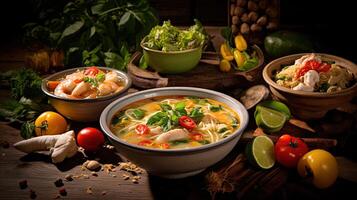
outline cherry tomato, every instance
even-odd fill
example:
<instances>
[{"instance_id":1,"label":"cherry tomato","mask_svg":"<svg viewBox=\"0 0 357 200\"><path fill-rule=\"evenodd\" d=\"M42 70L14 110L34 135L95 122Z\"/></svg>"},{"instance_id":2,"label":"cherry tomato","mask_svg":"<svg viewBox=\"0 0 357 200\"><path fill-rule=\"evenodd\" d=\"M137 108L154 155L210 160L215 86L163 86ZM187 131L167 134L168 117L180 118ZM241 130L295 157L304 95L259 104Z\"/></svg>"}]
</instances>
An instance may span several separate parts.
<instances>
[{"instance_id":1,"label":"cherry tomato","mask_svg":"<svg viewBox=\"0 0 357 200\"><path fill-rule=\"evenodd\" d=\"M143 146L147 146L145 147L152 146L153 145L153 141L151 140L143 140L139 142L138 145Z\"/></svg>"},{"instance_id":2,"label":"cherry tomato","mask_svg":"<svg viewBox=\"0 0 357 200\"><path fill-rule=\"evenodd\" d=\"M97 67L93 66L88 68L87 68L84 73L86 75L94 76L98 74L99 73L99 69Z\"/></svg>"},{"instance_id":3,"label":"cherry tomato","mask_svg":"<svg viewBox=\"0 0 357 200\"><path fill-rule=\"evenodd\" d=\"M189 130L191 130L195 128L196 126L196 122L195 124L194 120L187 116L182 116L179 118L179 122L180 126L181 126Z\"/></svg>"},{"instance_id":4,"label":"cherry tomato","mask_svg":"<svg viewBox=\"0 0 357 200\"><path fill-rule=\"evenodd\" d=\"M37 136L46 135L52 135L64 133L67 129L67 123L64 117L63 117L59 114L55 112L49 111L42 113L35 121L35 131Z\"/></svg>"},{"instance_id":5,"label":"cherry tomato","mask_svg":"<svg viewBox=\"0 0 357 200\"><path fill-rule=\"evenodd\" d=\"M332 185L336 180L338 176L338 165L335 157L328 152L324 150L319 149L315 149L307 153L299 160L297 168L298 172L302 177L311 178L314 185L318 188L326 188Z\"/></svg>"},{"instance_id":6,"label":"cherry tomato","mask_svg":"<svg viewBox=\"0 0 357 200\"><path fill-rule=\"evenodd\" d=\"M305 154L308 152L308 148L306 144L299 138L291 136L287 134L283 134L278 140L275 145L275 156L277 161L284 166L290 168L296 167L300 158Z\"/></svg>"},{"instance_id":7,"label":"cherry tomato","mask_svg":"<svg viewBox=\"0 0 357 200\"><path fill-rule=\"evenodd\" d=\"M100 149L100 148L104 143L104 138L103 133L99 130L95 128L89 127L83 129L78 133L77 137L77 141L78 145L84 148L85 150L90 151L96 151Z\"/></svg>"},{"instance_id":8,"label":"cherry tomato","mask_svg":"<svg viewBox=\"0 0 357 200\"><path fill-rule=\"evenodd\" d=\"M198 133L194 132L196 133L191 133L190 136L192 140L197 141L202 141L204 138L202 134L200 133Z\"/></svg>"},{"instance_id":9,"label":"cherry tomato","mask_svg":"<svg viewBox=\"0 0 357 200\"><path fill-rule=\"evenodd\" d=\"M143 124L138 124L140 125L137 125L135 129L137 134L140 135L146 135L150 133L150 130L148 126Z\"/></svg>"}]
</instances>

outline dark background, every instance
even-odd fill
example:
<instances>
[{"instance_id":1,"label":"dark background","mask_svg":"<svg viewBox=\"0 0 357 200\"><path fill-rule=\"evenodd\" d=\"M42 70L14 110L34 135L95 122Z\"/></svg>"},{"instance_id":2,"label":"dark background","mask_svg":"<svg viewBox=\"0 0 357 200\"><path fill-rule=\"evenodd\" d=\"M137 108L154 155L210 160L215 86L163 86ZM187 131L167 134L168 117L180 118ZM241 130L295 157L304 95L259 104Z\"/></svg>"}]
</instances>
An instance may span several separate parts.
<instances>
[{"instance_id":1,"label":"dark background","mask_svg":"<svg viewBox=\"0 0 357 200\"><path fill-rule=\"evenodd\" d=\"M354 8L354 1L343 0L337 1L315 0L280 0L280 15L281 29L288 29L306 33L310 35L316 44L317 51L329 53L341 56L356 62L356 52L353 50L356 45L356 20L357 12ZM174 25L192 25L194 17L198 19L205 25L210 26L223 26L227 25L228 14L227 13L227 1L221 0L149 0L151 4L157 11L161 20L166 20L170 19ZM32 8L36 5L30 0L11 0L3 1L0 10L1 40L0 38L1 46L9 44L21 44L22 25L36 20L36 13L32 13ZM49 1L55 3L64 2L63 1Z\"/></svg>"}]
</instances>

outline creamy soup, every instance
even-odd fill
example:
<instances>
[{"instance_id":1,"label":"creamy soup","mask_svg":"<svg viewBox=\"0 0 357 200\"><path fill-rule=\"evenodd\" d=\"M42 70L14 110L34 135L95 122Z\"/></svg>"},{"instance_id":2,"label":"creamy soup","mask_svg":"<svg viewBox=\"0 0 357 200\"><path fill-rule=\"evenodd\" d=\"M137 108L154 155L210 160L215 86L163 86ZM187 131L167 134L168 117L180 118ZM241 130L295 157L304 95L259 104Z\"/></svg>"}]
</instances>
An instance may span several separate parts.
<instances>
[{"instance_id":1,"label":"creamy soup","mask_svg":"<svg viewBox=\"0 0 357 200\"><path fill-rule=\"evenodd\" d=\"M240 125L239 116L225 104L212 99L189 96L168 96L164 97L159 97L143 100L133 103L116 113L111 122L111 130L117 137L129 143L152 148L167 149L188 148L200 146L216 142L232 134Z\"/></svg>"}]
</instances>

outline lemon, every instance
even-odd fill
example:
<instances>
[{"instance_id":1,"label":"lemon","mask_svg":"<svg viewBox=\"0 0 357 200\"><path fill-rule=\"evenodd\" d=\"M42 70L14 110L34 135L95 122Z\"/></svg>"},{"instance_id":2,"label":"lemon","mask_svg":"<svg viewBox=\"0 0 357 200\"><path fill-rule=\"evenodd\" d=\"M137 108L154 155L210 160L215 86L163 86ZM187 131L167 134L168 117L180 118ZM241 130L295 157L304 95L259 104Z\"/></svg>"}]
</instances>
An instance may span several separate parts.
<instances>
[{"instance_id":1,"label":"lemon","mask_svg":"<svg viewBox=\"0 0 357 200\"><path fill-rule=\"evenodd\" d=\"M274 144L270 138L266 136L262 135L263 136L258 136L253 139L252 141L247 144L245 152L248 160L251 164L257 167L264 169L269 169L274 166L275 162L274 145Z\"/></svg>"}]
</instances>

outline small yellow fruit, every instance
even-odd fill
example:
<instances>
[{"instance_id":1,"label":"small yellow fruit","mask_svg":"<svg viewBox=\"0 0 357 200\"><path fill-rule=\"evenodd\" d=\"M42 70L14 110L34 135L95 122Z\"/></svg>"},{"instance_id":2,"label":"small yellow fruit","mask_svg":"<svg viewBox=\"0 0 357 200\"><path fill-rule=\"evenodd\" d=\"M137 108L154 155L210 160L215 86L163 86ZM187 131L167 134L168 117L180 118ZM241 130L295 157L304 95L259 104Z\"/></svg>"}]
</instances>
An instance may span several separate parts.
<instances>
[{"instance_id":1,"label":"small yellow fruit","mask_svg":"<svg viewBox=\"0 0 357 200\"><path fill-rule=\"evenodd\" d=\"M220 70L223 72L229 72L231 68L230 62L228 60L224 59L222 61L221 59L220 66Z\"/></svg>"},{"instance_id":2,"label":"small yellow fruit","mask_svg":"<svg viewBox=\"0 0 357 200\"><path fill-rule=\"evenodd\" d=\"M235 50L234 53L234 58L238 66L238 68L243 66L245 61L245 57L239 50Z\"/></svg>"},{"instance_id":3,"label":"small yellow fruit","mask_svg":"<svg viewBox=\"0 0 357 200\"><path fill-rule=\"evenodd\" d=\"M229 61L232 61L234 59L232 54L227 44L225 43L223 43L220 48L220 51L223 58Z\"/></svg>"},{"instance_id":4,"label":"small yellow fruit","mask_svg":"<svg viewBox=\"0 0 357 200\"><path fill-rule=\"evenodd\" d=\"M235 42L236 48L240 51L245 51L247 48L247 43L243 36L241 35L237 35L234 40Z\"/></svg>"}]
</instances>

